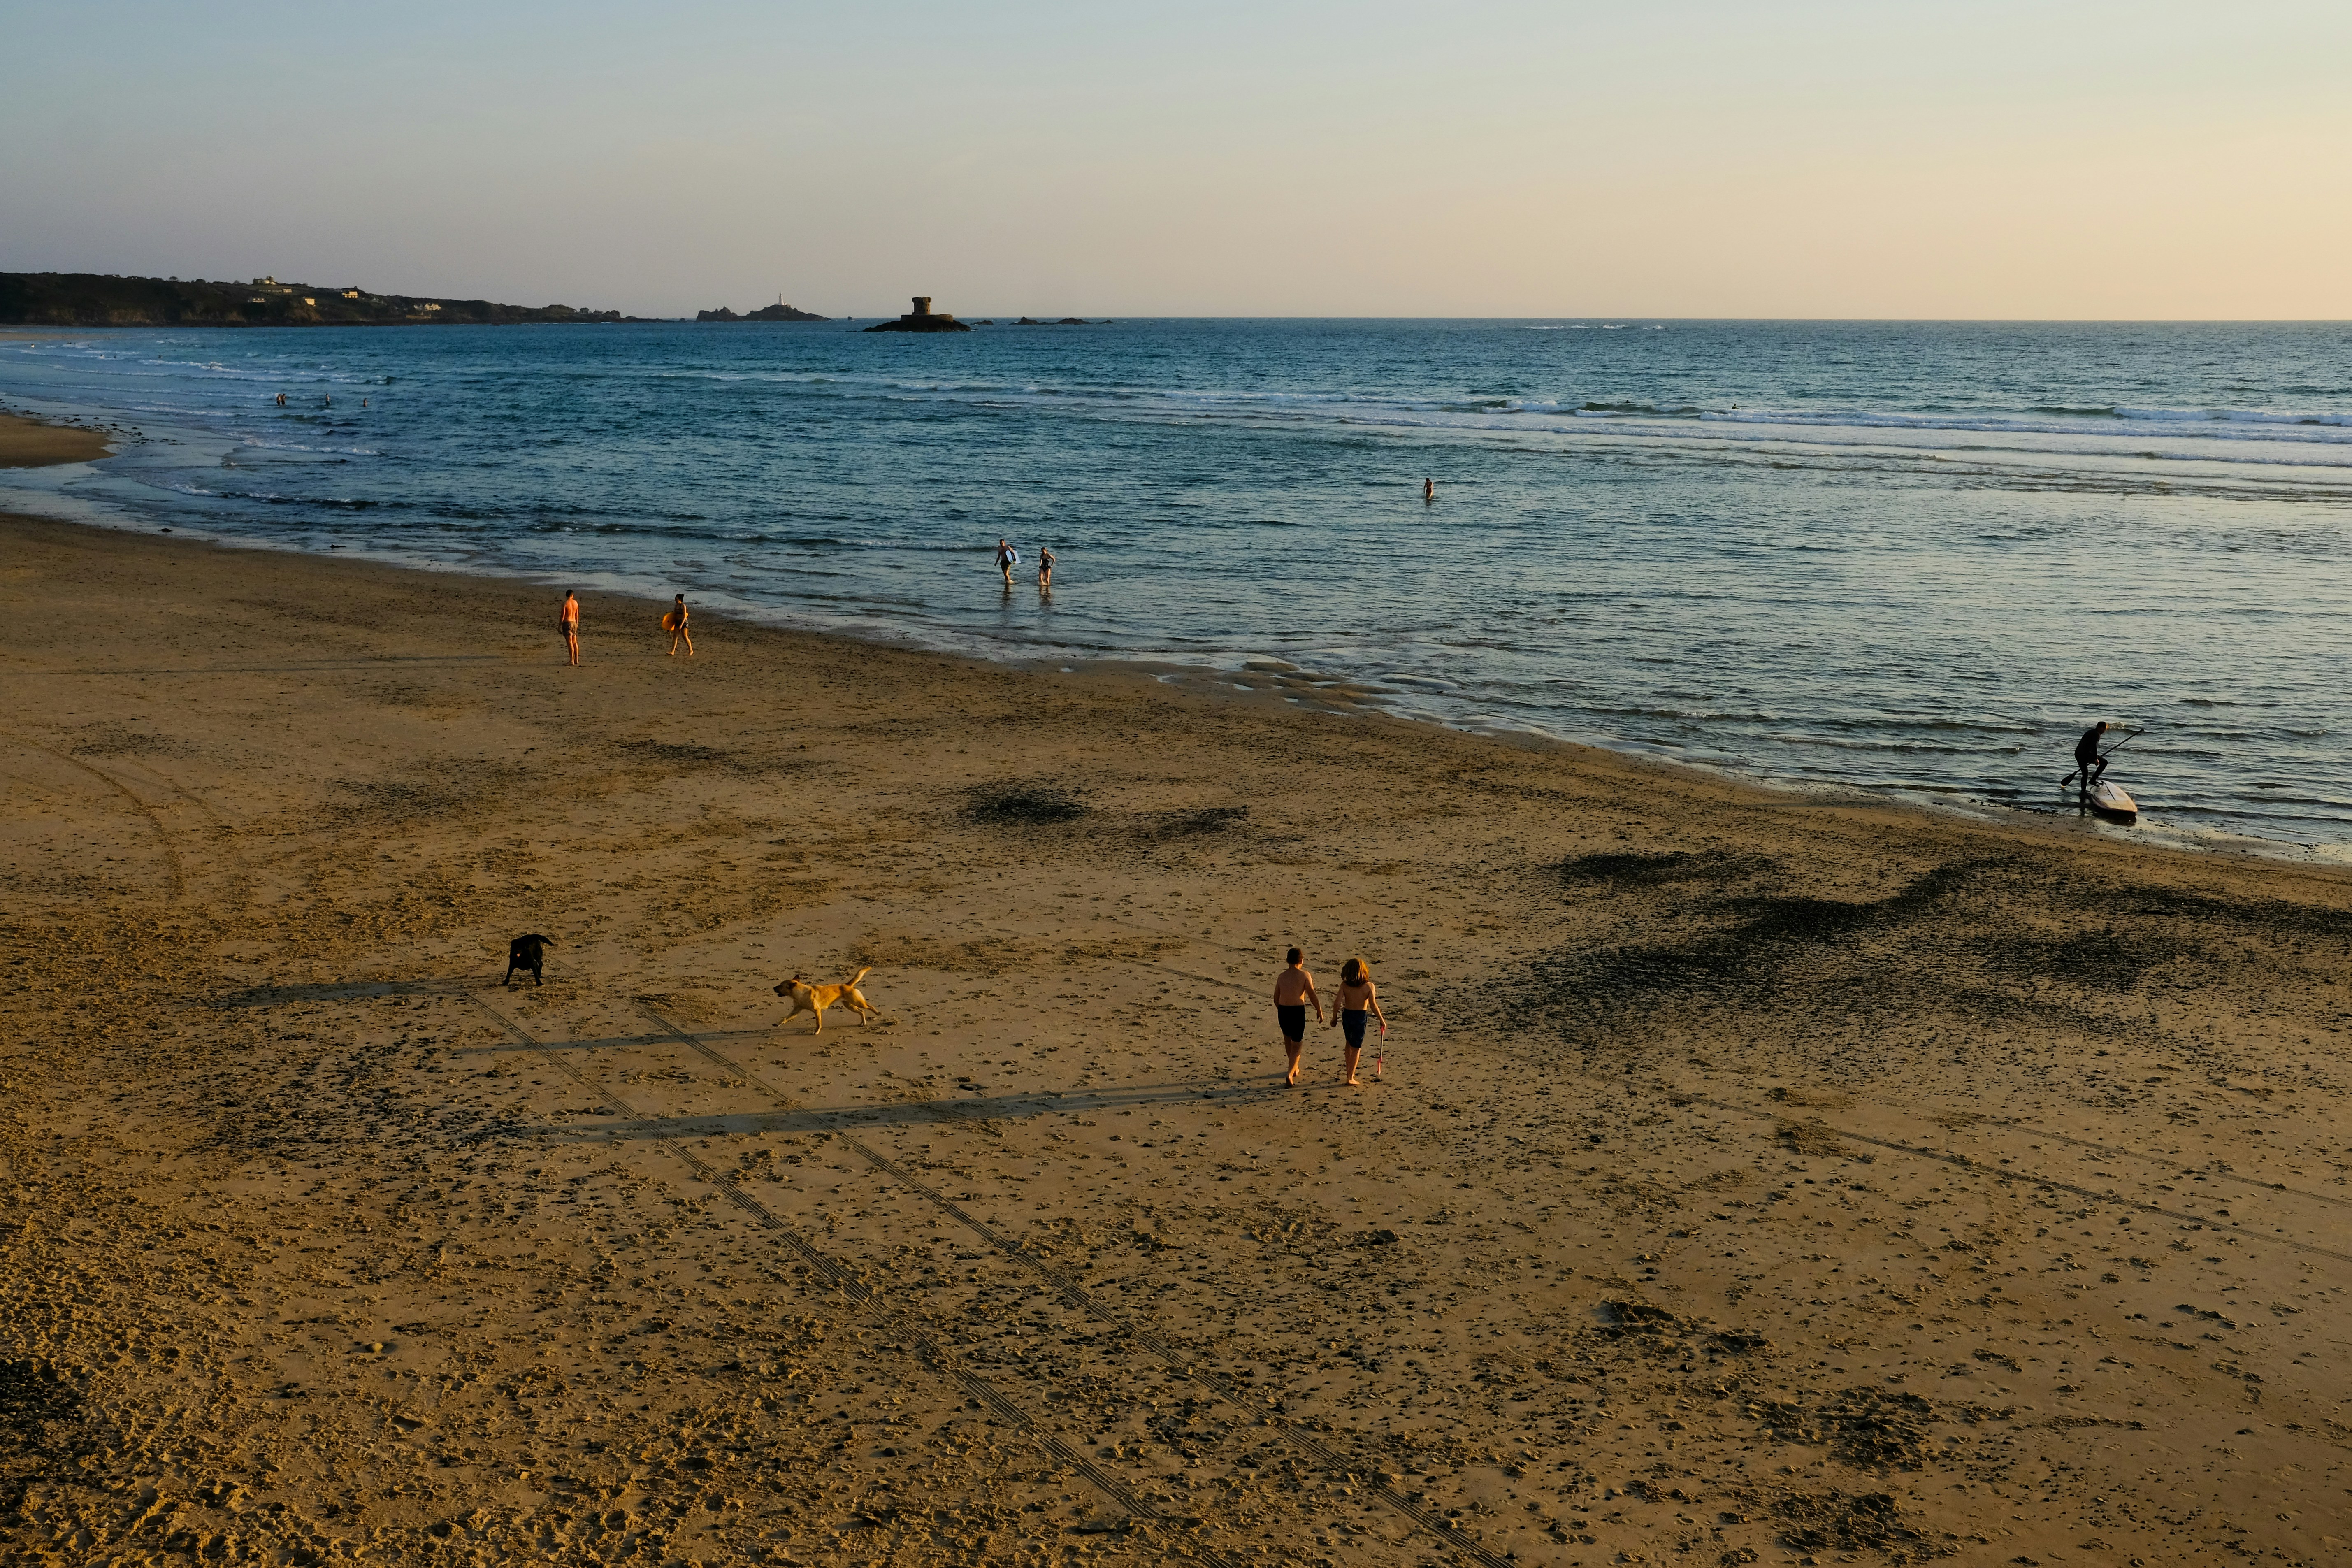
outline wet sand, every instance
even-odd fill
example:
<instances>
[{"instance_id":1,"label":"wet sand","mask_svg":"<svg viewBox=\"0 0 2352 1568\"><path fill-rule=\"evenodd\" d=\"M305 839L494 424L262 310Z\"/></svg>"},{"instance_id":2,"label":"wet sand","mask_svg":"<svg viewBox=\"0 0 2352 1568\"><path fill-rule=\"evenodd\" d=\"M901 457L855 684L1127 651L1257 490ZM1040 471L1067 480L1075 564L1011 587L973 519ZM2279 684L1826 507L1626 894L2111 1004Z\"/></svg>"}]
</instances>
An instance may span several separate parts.
<instances>
[{"instance_id":1,"label":"wet sand","mask_svg":"<svg viewBox=\"0 0 2352 1568\"><path fill-rule=\"evenodd\" d=\"M554 591L12 519L0 523L7 639L0 1147L0 1540L24 1563L1411 1563L2343 1562L2352 1427L2344 1401L2352 878L2326 870L2150 851L2072 821L2001 826L1759 792L1609 754L1185 693L1121 672L1022 671L697 617L695 659L665 658L658 604L586 596L583 668L564 668ZM1293 940L1328 988L1351 952L1370 958L1392 1024L1378 1083L1339 1088L1336 1032L1310 1035L1305 1087L1286 1090L1268 993ZM770 986L864 966L881 1022L792 1020ZM552 936L545 985L501 986L509 937Z\"/></svg>"},{"instance_id":2,"label":"wet sand","mask_svg":"<svg viewBox=\"0 0 2352 1568\"><path fill-rule=\"evenodd\" d=\"M0 468L92 461L108 455L108 440L96 430L42 422L0 411Z\"/></svg>"}]
</instances>

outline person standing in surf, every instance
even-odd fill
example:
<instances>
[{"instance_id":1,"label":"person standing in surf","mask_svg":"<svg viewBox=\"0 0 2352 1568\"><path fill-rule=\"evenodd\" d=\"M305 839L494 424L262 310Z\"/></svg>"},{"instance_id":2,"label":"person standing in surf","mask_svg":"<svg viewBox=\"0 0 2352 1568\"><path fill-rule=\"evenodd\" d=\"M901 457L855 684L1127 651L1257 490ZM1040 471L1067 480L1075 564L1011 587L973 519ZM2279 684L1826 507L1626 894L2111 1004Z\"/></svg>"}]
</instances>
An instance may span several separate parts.
<instances>
[{"instance_id":1,"label":"person standing in surf","mask_svg":"<svg viewBox=\"0 0 2352 1568\"><path fill-rule=\"evenodd\" d=\"M1040 546L1038 584L1041 590L1051 590L1054 566L1056 559L1050 548Z\"/></svg>"},{"instance_id":2,"label":"person standing in surf","mask_svg":"<svg viewBox=\"0 0 2352 1568\"><path fill-rule=\"evenodd\" d=\"M2108 729L2107 723L2102 720L2084 731L2074 748L2074 756L2080 776L2083 788L2088 790L2106 767L2106 760L2099 753L2099 743Z\"/></svg>"},{"instance_id":3,"label":"person standing in surf","mask_svg":"<svg viewBox=\"0 0 2352 1568\"><path fill-rule=\"evenodd\" d=\"M995 562L1002 574L1006 591L1010 592L1013 586L1012 570L1019 562L1018 552L1003 538L1000 538L995 558Z\"/></svg>"},{"instance_id":4,"label":"person standing in surf","mask_svg":"<svg viewBox=\"0 0 2352 1568\"><path fill-rule=\"evenodd\" d=\"M1286 1086L1297 1085L1308 1005L1313 1006L1318 1022L1324 1021L1324 1012L1310 973L1304 967L1302 949L1293 946L1287 951L1286 969L1276 977L1274 998L1287 1058Z\"/></svg>"}]
</instances>

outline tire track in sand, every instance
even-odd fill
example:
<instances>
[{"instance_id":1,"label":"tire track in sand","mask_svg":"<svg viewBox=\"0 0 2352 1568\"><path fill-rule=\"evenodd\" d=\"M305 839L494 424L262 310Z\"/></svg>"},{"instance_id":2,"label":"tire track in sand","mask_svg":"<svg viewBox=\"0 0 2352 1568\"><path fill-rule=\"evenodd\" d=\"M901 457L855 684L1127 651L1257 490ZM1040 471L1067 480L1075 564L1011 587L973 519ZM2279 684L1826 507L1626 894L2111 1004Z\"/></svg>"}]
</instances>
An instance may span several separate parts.
<instances>
[{"instance_id":1,"label":"tire track in sand","mask_svg":"<svg viewBox=\"0 0 2352 1568\"><path fill-rule=\"evenodd\" d=\"M176 903L185 897L186 880L182 860L173 837L157 811L125 783L112 774L62 750L28 738L14 731L5 731L6 739L57 759L96 778L127 800L134 811L147 820L155 834L168 867L172 898Z\"/></svg>"},{"instance_id":2,"label":"tire track in sand","mask_svg":"<svg viewBox=\"0 0 2352 1568\"><path fill-rule=\"evenodd\" d=\"M859 1273L829 1256L735 1183L674 1138L656 1133L651 1140L803 1260L814 1272L876 1319L877 1325L912 1349L916 1358L961 1386L1061 1464L1085 1477L1091 1485L1143 1526L1173 1527L1175 1521L1042 1426L989 1381L957 1363L945 1346L913 1319L886 1300ZM477 992L466 995L520 1044L602 1103L611 1114L638 1121L643 1117L598 1080L540 1041ZM770 1088L658 1017L666 1037L676 1038L772 1096ZM1242 1568L1242 1564L1210 1547L1171 1541L1169 1545L1213 1568ZM1485 1558L1490 1568L1507 1568L1497 1559Z\"/></svg>"},{"instance_id":3,"label":"tire track in sand","mask_svg":"<svg viewBox=\"0 0 2352 1568\"><path fill-rule=\"evenodd\" d=\"M997 1252L1044 1279L1066 1303L1129 1339L1179 1377L1192 1382L1277 1436L1294 1450L1325 1470L1347 1474L1391 1511L1449 1547L1490 1568L1517 1568L1517 1564L1478 1544L1438 1512L1415 1502L1392 1488L1377 1471L1292 1425L1222 1374L1201 1366L1181 1350L1149 1329L1103 1308L1071 1275L1003 1235L866 1145L848 1130L845 1117L832 1135L866 1162L971 1232ZM672 1023L639 999L636 1009L682 1044L769 1098L777 1110L802 1110L798 1102ZM940 1102L940 1108L950 1120L972 1121L958 1107Z\"/></svg>"},{"instance_id":4,"label":"tire track in sand","mask_svg":"<svg viewBox=\"0 0 2352 1568\"><path fill-rule=\"evenodd\" d=\"M2352 1263L2352 1254L2195 1214L2040 1174L1990 1166L1965 1154L1951 1153L1844 1129L1817 1119L1799 1124L1844 1140L1937 1163L2011 1185L2063 1192L2092 1201L2189 1224L2342 1263ZM1786 1114L1676 1090L1686 1101L1761 1121L1788 1122ZM2250 1183L2256 1190L2269 1194L2320 1197L2324 1203L2336 1200L2272 1184Z\"/></svg>"}]
</instances>

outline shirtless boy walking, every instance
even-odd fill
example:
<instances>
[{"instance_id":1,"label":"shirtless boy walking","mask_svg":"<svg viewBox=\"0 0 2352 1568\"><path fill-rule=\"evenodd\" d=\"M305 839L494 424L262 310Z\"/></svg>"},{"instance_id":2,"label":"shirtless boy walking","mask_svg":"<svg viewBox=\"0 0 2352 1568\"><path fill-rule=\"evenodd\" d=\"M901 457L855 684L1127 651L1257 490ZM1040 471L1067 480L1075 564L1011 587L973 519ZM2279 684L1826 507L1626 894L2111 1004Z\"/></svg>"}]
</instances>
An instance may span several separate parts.
<instances>
[{"instance_id":1,"label":"shirtless boy walking","mask_svg":"<svg viewBox=\"0 0 2352 1568\"><path fill-rule=\"evenodd\" d=\"M1324 1013L1310 973L1303 966L1303 951L1294 946L1287 951L1286 967L1276 979L1274 998L1285 1043L1288 1068L1286 1083L1294 1087L1297 1082L1308 1005L1313 1006L1318 1022L1323 1021Z\"/></svg>"}]
</instances>

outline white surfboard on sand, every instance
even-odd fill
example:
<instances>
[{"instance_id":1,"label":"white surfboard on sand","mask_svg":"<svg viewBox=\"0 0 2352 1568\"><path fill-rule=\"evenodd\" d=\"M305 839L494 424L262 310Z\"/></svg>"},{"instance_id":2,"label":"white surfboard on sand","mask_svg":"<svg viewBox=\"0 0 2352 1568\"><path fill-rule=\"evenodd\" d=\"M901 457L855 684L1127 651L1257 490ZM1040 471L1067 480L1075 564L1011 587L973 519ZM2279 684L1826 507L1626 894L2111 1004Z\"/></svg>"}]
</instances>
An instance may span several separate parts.
<instances>
[{"instance_id":1,"label":"white surfboard on sand","mask_svg":"<svg viewBox=\"0 0 2352 1568\"><path fill-rule=\"evenodd\" d=\"M2102 778L2091 786L2085 796L2093 811L2104 816L2125 817L2136 817L2137 811L2136 802L2119 784Z\"/></svg>"}]
</instances>

